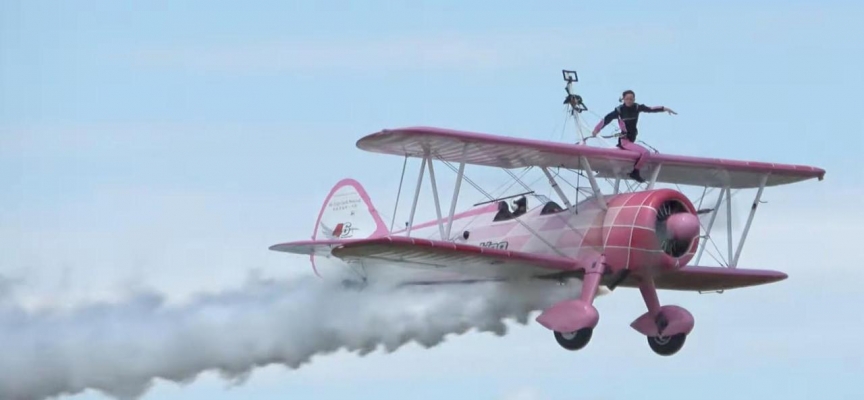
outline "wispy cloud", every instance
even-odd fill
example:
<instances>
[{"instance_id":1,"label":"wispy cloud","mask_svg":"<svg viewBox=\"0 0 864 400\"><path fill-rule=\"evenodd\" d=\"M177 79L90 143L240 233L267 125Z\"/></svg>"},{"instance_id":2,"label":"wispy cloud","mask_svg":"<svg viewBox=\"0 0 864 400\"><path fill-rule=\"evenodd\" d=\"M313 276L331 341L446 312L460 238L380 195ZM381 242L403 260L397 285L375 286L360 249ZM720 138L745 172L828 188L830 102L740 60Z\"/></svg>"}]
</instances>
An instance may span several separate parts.
<instances>
[{"instance_id":1,"label":"wispy cloud","mask_svg":"<svg viewBox=\"0 0 864 400\"><path fill-rule=\"evenodd\" d=\"M501 400L545 400L549 397L544 396L539 390L532 388L527 387L514 390L512 392L508 393L501 397Z\"/></svg>"},{"instance_id":2,"label":"wispy cloud","mask_svg":"<svg viewBox=\"0 0 864 400\"><path fill-rule=\"evenodd\" d=\"M598 29L576 26L573 30L561 31L556 30L525 33L489 33L481 35L455 34L441 34L372 38L339 38L275 41L202 48L174 48L170 47L146 49L133 53L133 60L139 65L154 67L167 67L220 72L274 72L290 70L341 69L352 71L363 70L478 69L518 67L557 57L570 58L574 52L606 49L609 40L617 41L628 48L626 37L634 35L625 28L609 27ZM647 29L653 38L669 39L675 34L671 31L659 27Z\"/></svg>"},{"instance_id":3,"label":"wispy cloud","mask_svg":"<svg viewBox=\"0 0 864 400\"><path fill-rule=\"evenodd\" d=\"M373 40L356 39L336 40L283 41L211 48L146 50L136 54L136 60L154 66L173 66L193 69L236 72L241 71L273 71L330 68L351 70L366 69L458 68L470 65L474 68L517 64L543 53L542 37L446 37L403 37Z\"/></svg>"}]
</instances>

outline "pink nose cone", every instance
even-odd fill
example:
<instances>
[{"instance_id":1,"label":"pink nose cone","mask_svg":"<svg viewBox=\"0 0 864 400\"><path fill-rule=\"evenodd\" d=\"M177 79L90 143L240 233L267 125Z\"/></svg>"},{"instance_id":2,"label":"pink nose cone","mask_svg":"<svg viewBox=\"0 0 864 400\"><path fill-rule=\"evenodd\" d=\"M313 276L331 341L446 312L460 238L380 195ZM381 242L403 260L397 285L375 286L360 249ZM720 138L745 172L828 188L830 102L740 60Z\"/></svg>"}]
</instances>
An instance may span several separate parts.
<instances>
[{"instance_id":1,"label":"pink nose cone","mask_svg":"<svg viewBox=\"0 0 864 400\"><path fill-rule=\"evenodd\" d=\"M689 213L676 213L668 218L666 222L667 231L675 239L688 241L698 236L700 231L700 226L698 217Z\"/></svg>"}]
</instances>

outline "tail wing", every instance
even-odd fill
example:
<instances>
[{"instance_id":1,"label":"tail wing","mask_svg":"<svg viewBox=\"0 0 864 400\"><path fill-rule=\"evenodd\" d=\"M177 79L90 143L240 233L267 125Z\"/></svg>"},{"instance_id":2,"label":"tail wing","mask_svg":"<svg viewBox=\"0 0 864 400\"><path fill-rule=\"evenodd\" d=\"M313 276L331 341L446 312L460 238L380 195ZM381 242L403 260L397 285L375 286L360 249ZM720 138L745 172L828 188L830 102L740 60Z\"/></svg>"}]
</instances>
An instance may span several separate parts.
<instances>
[{"instance_id":1,"label":"tail wing","mask_svg":"<svg viewBox=\"0 0 864 400\"><path fill-rule=\"evenodd\" d=\"M367 193L360 183L352 179L343 179L332 188L320 210L312 237L313 241L322 240L335 240L362 239L385 236L390 232L374 207Z\"/></svg>"},{"instance_id":2,"label":"tail wing","mask_svg":"<svg viewBox=\"0 0 864 400\"><path fill-rule=\"evenodd\" d=\"M362 239L368 239L387 236L389 231L371 201L368 194L359 182L352 179L343 179L335 185L325 199L319 212L313 231L311 240L297 241L279 244L271 246L271 250L312 256L317 255L329 255L332 248L347 241Z\"/></svg>"},{"instance_id":3,"label":"tail wing","mask_svg":"<svg viewBox=\"0 0 864 400\"><path fill-rule=\"evenodd\" d=\"M321 276L315 262L315 255L330 256L331 249L349 241L363 239L369 239L386 236L390 233L371 201L368 194L358 181L346 178L340 181L333 187L322 205L316 221L311 240L297 241L272 245L269 250L298 254L309 255L311 264L316 275Z\"/></svg>"}]
</instances>

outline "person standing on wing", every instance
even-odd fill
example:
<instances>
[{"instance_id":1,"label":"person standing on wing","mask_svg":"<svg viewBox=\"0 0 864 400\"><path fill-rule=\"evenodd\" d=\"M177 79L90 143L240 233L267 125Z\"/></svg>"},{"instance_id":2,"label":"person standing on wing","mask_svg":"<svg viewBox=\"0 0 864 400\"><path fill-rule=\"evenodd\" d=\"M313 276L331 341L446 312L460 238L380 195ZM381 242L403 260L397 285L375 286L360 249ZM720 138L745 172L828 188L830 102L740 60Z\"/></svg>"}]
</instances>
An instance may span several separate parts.
<instances>
[{"instance_id":1,"label":"person standing on wing","mask_svg":"<svg viewBox=\"0 0 864 400\"><path fill-rule=\"evenodd\" d=\"M638 132L637 125L640 112L652 113L661 112L668 112L669 114L678 115L672 110L663 106L655 107L649 107L642 104L635 103L635 93L631 90L627 90L622 93L622 100L623 104L617 107L611 112L605 116L603 120L599 122L592 132L592 136L596 136L603 128L613 120L617 119L621 130L621 135L618 140L618 147L627 150L638 152L640 155L635 164L633 170L629 176L639 182L645 182L641 176L640 169L647 160L650 151L635 143Z\"/></svg>"}]
</instances>

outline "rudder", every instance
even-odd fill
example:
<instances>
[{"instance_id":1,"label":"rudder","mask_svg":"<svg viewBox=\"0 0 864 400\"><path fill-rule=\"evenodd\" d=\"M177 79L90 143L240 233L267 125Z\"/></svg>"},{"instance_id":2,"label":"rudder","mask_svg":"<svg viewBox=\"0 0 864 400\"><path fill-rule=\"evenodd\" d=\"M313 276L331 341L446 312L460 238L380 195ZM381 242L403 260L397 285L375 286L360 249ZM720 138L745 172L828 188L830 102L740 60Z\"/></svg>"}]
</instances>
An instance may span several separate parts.
<instances>
[{"instance_id":1,"label":"rudder","mask_svg":"<svg viewBox=\"0 0 864 400\"><path fill-rule=\"evenodd\" d=\"M347 178L340 181L331 189L322 206L312 236L312 240L347 240L386 236L389 232L379 213L374 207L368 194L358 181Z\"/></svg>"}]
</instances>

